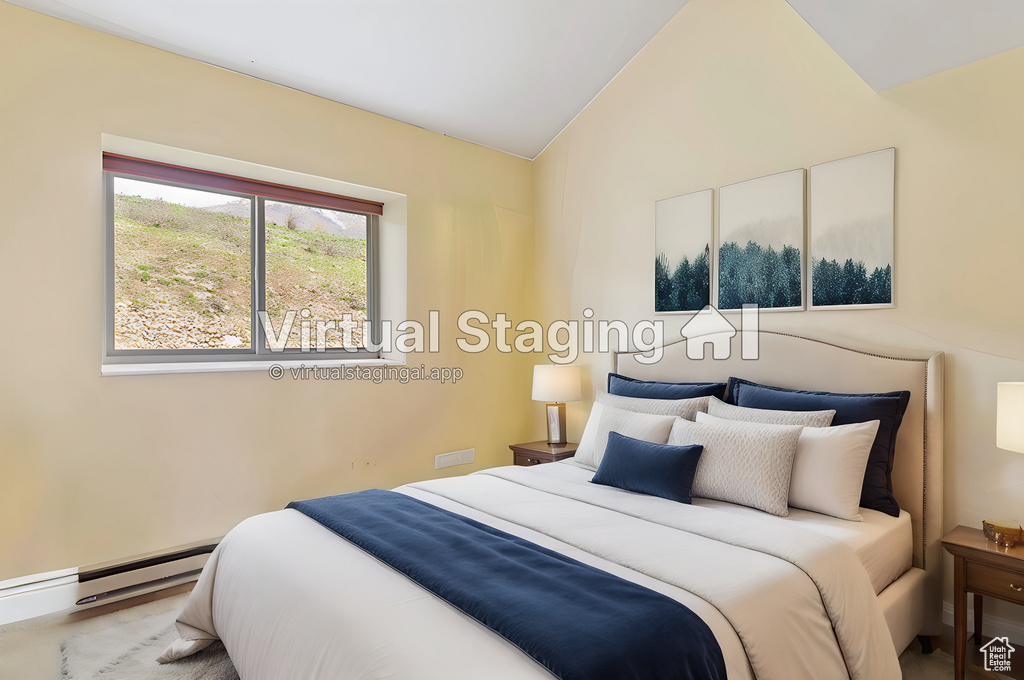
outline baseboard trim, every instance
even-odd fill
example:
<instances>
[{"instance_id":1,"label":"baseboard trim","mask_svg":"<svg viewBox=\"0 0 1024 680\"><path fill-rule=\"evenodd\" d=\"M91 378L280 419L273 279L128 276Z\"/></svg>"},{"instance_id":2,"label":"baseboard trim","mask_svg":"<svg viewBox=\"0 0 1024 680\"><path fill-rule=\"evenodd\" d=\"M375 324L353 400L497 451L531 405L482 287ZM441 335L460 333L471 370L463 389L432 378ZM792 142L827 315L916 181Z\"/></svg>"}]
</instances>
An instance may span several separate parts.
<instances>
[{"instance_id":1,"label":"baseboard trim","mask_svg":"<svg viewBox=\"0 0 1024 680\"><path fill-rule=\"evenodd\" d=\"M1013 642L1024 642L1024 623L1000 617L984 614L982 635L988 637L1007 637ZM954 608L952 603L943 601L943 623L951 627L954 625ZM967 627L969 635L973 632L974 619L973 606L968 606Z\"/></svg>"},{"instance_id":2,"label":"baseboard trim","mask_svg":"<svg viewBox=\"0 0 1024 680\"><path fill-rule=\"evenodd\" d=\"M4 597L11 594L21 588L34 586L44 582L63 578L67 576L72 576L78 573L78 568L70 568L66 569L19 577L0 581L0 598Z\"/></svg>"},{"instance_id":3,"label":"baseboard trim","mask_svg":"<svg viewBox=\"0 0 1024 680\"><path fill-rule=\"evenodd\" d=\"M74 608L78 591L78 570L73 568L65 570L5 581L0 586L0 626L55 613Z\"/></svg>"}]
</instances>

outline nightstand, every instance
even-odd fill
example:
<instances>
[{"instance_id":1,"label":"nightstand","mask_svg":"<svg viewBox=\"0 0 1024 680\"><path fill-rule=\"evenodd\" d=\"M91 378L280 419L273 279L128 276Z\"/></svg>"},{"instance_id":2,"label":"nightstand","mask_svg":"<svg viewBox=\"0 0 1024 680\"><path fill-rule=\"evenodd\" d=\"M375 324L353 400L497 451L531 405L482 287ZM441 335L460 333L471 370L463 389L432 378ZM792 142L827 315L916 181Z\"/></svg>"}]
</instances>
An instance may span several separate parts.
<instances>
[{"instance_id":1,"label":"nightstand","mask_svg":"<svg viewBox=\"0 0 1024 680\"><path fill-rule=\"evenodd\" d=\"M964 676L964 657L966 649L967 627L967 592L973 593L974 607L974 641L980 645L983 613L983 595L1018 604L1024 604L1024 545L1006 548L986 539L982 530L959 525L942 539L943 547L954 556L954 600L955 678L962 680Z\"/></svg>"},{"instance_id":2,"label":"nightstand","mask_svg":"<svg viewBox=\"0 0 1024 680\"><path fill-rule=\"evenodd\" d=\"M514 465L527 466L558 461L574 456L577 449L578 444L574 443L558 444L550 444L545 440L508 446L514 453Z\"/></svg>"}]
</instances>

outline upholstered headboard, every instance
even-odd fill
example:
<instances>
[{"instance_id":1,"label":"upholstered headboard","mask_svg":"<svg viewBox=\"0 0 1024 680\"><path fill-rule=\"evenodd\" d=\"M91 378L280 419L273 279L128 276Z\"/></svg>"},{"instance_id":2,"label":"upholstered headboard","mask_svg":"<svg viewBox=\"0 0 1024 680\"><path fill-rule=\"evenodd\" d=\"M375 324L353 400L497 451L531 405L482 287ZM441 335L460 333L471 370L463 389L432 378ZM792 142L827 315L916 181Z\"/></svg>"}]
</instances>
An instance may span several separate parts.
<instances>
[{"instance_id":1,"label":"upholstered headboard","mask_svg":"<svg viewBox=\"0 0 1024 680\"><path fill-rule=\"evenodd\" d=\"M927 571L930 591L936 596L929 599L927 619L941 620L943 437L943 353L856 347L845 341L841 344L775 332L761 331L758 336L758 360L742 360L737 337L730 358L716 359L712 358L711 336L688 340L705 347L704 358L690 359L687 355L687 339L663 347L664 355L657 363L646 365L636 361L637 352L616 353L614 365L617 373L646 380L689 381L724 381L731 376L782 387L840 392L880 392L910 389L912 397L898 434L892 479L894 494L901 507L911 514L914 539L913 565ZM702 355L692 347L689 354Z\"/></svg>"}]
</instances>

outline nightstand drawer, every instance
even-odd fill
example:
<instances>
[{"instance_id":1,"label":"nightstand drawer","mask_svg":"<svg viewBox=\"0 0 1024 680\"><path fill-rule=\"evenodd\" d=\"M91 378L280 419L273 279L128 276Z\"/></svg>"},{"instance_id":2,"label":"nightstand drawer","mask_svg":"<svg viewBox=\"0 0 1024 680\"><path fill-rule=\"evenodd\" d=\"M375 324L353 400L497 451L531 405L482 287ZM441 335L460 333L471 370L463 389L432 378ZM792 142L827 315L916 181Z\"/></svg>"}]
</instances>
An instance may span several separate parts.
<instances>
[{"instance_id":1,"label":"nightstand drawer","mask_svg":"<svg viewBox=\"0 0 1024 680\"><path fill-rule=\"evenodd\" d=\"M968 562L966 572L966 586L968 591L981 593L1014 602L1024 604L1024 573L984 564Z\"/></svg>"},{"instance_id":2,"label":"nightstand drawer","mask_svg":"<svg viewBox=\"0 0 1024 680\"><path fill-rule=\"evenodd\" d=\"M545 441L538 441L529 443L509 445L514 454L514 465L528 466L559 461L574 456L577 447L576 443L550 444Z\"/></svg>"},{"instance_id":3,"label":"nightstand drawer","mask_svg":"<svg viewBox=\"0 0 1024 680\"><path fill-rule=\"evenodd\" d=\"M549 456L543 456L520 453L515 453L514 460L514 465L525 466L529 466L543 463L552 462L552 458Z\"/></svg>"}]
</instances>

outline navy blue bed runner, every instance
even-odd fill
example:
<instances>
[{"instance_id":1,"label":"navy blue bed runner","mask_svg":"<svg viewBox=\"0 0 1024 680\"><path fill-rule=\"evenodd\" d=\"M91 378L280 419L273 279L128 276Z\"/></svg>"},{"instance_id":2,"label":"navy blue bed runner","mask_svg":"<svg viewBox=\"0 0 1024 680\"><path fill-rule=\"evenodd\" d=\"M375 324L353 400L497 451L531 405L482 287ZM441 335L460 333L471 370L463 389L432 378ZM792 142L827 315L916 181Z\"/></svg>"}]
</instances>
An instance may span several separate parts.
<instances>
[{"instance_id":1,"label":"navy blue bed runner","mask_svg":"<svg viewBox=\"0 0 1024 680\"><path fill-rule=\"evenodd\" d=\"M510 641L562 680L715 680L727 678L722 652L709 627L687 607L666 596L497 529L399 493L375 489L288 504L389 565Z\"/></svg>"}]
</instances>

